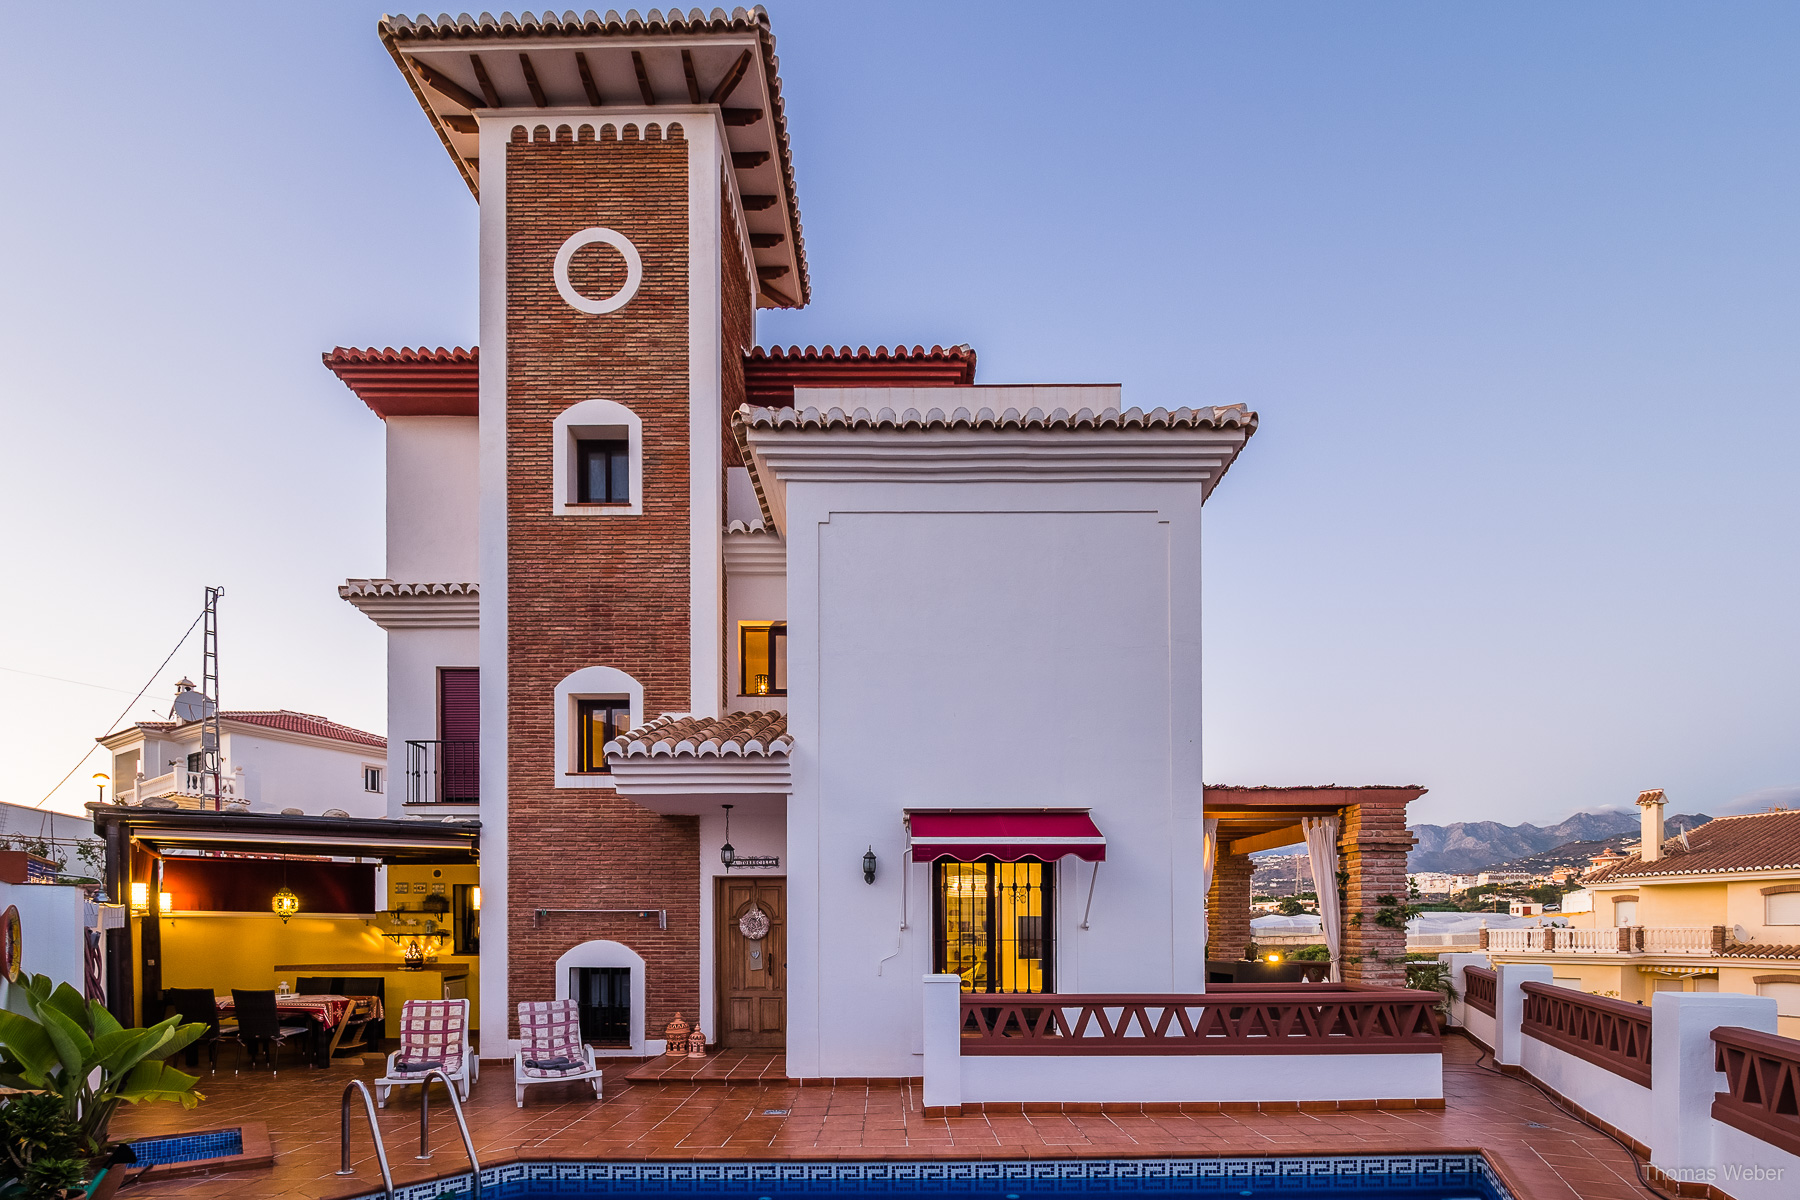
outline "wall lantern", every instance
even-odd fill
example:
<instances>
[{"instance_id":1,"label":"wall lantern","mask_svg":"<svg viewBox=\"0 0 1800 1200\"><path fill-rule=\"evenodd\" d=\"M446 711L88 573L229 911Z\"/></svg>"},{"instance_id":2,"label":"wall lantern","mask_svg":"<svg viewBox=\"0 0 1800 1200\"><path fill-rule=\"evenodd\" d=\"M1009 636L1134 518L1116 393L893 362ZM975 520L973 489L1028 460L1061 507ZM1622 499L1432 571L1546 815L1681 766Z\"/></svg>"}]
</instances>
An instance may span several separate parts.
<instances>
[{"instance_id":1,"label":"wall lantern","mask_svg":"<svg viewBox=\"0 0 1800 1200\"><path fill-rule=\"evenodd\" d=\"M725 810L725 840L720 852L721 861L726 871L730 870L736 859L735 851L730 841L729 826L729 814L733 804L724 804L720 806Z\"/></svg>"},{"instance_id":2,"label":"wall lantern","mask_svg":"<svg viewBox=\"0 0 1800 1200\"><path fill-rule=\"evenodd\" d=\"M300 909L300 898L289 888L285 886L272 896L271 905L272 911L281 918L283 925L287 923L290 918L298 913Z\"/></svg>"},{"instance_id":3,"label":"wall lantern","mask_svg":"<svg viewBox=\"0 0 1800 1200\"><path fill-rule=\"evenodd\" d=\"M104 797L105 789L110 780L109 775L103 772L96 772L92 777L93 781L96 785L98 790L100 802L104 803Z\"/></svg>"},{"instance_id":4,"label":"wall lantern","mask_svg":"<svg viewBox=\"0 0 1800 1200\"><path fill-rule=\"evenodd\" d=\"M476 912L481 911L481 887L477 885L471 888L470 895L471 909Z\"/></svg>"},{"instance_id":5,"label":"wall lantern","mask_svg":"<svg viewBox=\"0 0 1800 1200\"><path fill-rule=\"evenodd\" d=\"M877 859L871 845L862 858L862 869L865 883L872 885L875 879L877 866Z\"/></svg>"},{"instance_id":6,"label":"wall lantern","mask_svg":"<svg viewBox=\"0 0 1800 1200\"><path fill-rule=\"evenodd\" d=\"M133 912L143 913L148 911L149 903L148 886L146 882L139 881L130 883L130 906Z\"/></svg>"}]
</instances>

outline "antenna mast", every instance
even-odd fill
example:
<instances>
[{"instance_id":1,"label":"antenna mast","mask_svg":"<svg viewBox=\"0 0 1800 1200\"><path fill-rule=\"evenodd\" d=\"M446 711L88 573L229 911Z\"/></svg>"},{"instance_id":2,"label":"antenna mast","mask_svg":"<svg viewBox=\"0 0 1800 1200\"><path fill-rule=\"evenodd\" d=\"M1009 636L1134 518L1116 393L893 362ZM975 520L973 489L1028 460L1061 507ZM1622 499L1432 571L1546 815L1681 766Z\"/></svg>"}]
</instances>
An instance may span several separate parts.
<instances>
[{"instance_id":1,"label":"antenna mast","mask_svg":"<svg viewBox=\"0 0 1800 1200\"><path fill-rule=\"evenodd\" d=\"M202 690L204 716L201 733L201 771L203 780L209 780L215 811L222 811L221 741L219 711L218 644L217 606L224 589L217 587L206 587L204 612ZM208 783L202 783L202 796L206 794Z\"/></svg>"}]
</instances>

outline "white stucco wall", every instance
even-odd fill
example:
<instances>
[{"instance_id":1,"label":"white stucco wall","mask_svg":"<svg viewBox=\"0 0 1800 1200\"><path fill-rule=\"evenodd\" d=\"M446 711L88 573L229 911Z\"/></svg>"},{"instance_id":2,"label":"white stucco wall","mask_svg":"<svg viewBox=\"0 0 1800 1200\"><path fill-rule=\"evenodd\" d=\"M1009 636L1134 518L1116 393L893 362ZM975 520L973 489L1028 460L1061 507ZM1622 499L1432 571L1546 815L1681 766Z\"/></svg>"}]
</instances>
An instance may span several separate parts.
<instances>
[{"instance_id":1,"label":"white stucco wall","mask_svg":"<svg viewBox=\"0 0 1800 1200\"><path fill-rule=\"evenodd\" d=\"M1209 1102L1232 1103L1355 1100L1437 1099L1443 1096L1441 1054L1390 1054L1122 1056L961 1056L962 1103L1141 1103Z\"/></svg>"},{"instance_id":2,"label":"white stucco wall","mask_svg":"<svg viewBox=\"0 0 1800 1200\"><path fill-rule=\"evenodd\" d=\"M387 531L387 576L399 582L469 582L477 580L478 444L476 417L430 416L392 416L386 419Z\"/></svg>"},{"instance_id":3,"label":"white stucco wall","mask_svg":"<svg viewBox=\"0 0 1800 1200\"><path fill-rule=\"evenodd\" d=\"M15 885L0 883L0 911L14 905L20 910L22 972L48 975L55 983L68 983L79 992L84 986L84 933L87 904L85 895L79 887L36 884ZM13 995L15 988L0 977L0 1005L19 1012L28 1012L23 995Z\"/></svg>"},{"instance_id":4,"label":"white stucco wall","mask_svg":"<svg viewBox=\"0 0 1800 1200\"><path fill-rule=\"evenodd\" d=\"M440 668L476 668L479 660L478 630L471 628L397 628L388 630L388 774L385 815L398 817L406 814L407 780L405 776L408 740L437 740L440 735L438 716L438 673ZM412 810L449 812L450 809Z\"/></svg>"},{"instance_id":5,"label":"white stucco wall","mask_svg":"<svg viewBox=\"0 0 1800 1200\"><path fill-rule=\"evenodd\" d=\"M363 765L388 766L388 752L380 748L310 739L305 743L252 734L227 726L223 736L226 769L244 768L245 785L252 811L278 813L286 807L298 808L313 817L335 807L353 816L376 817L386 816L391 775L383 781L384 793L370 793L363 789Z\"/></svg>"},{"instance_id":6,"label":"white stucco wall","mask_svg":"<svg viewBox=\"0 0 1800 1200\"><path fill-rule=\"evenodd\" d=\"M1709 1168L1712 1177L1693 1180L1713 1184L1736 1200L1790 1200L1800 1189L1800 1158L1729 1125L1709 1120L1713 1133L1714 1164Z\"/></svg>"},{"instance_id":7,"label":"white stucco wall","mask_svg":"<svg viewBox=\"0 0 1800 1200\"><path fill-rule=\"evenodd\" d=\"M1651 1139L1651 1090L1545 1042L1527 1033L1521 1041L1521 1065L1526 1072L1556 1092L1627 1135L1647 1145Z\"/></svg>"},{"instance_id":8,"label":"white stucco wall","mask_svg":"<svg viewBox=\"0 0 1800 1200\"><path fill-rule=\"evenodd\" d=\"M1055 988L1064 992L1198 992L1204 990L1200 741L1200 486L1189 482L792 483L785 494L794 791L789 815L791 947L790 995L789 1075L918 1076L922 1051L919 979L932 969L929 866L908 866L906 930L901 931L903 811L916 808L1089 808L1108 839L1108 860L1099 873L1091 930L1078 930L1091 868L1065 859L1057 868ZM881 863L874 886L864 884L859 860L871 844Z\"/></svg>"}]
</instances>

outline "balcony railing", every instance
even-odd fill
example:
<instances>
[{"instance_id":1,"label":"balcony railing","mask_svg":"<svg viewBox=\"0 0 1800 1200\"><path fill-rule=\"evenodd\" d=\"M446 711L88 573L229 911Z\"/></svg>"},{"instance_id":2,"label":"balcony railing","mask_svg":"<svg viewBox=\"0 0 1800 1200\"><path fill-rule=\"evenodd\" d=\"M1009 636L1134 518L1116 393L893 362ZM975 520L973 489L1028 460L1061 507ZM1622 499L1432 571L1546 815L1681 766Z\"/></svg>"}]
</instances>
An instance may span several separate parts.
<instances>
[{"instance_id":1,"label":"balcony railing","mask_svg":"<svg viewBox=\"0 0 1800 1200\"><path fill-rule=\"evenodd\" d=\"M131 786L118 789L117 797L120 802L129 805L141 805L145 800L167 797L187 798L200 801L207 807L211 807L216 796L211 776L205 772L176 768L152 778L138 778ZM218 791L226 805L242 801L245 797L241 768L223 772L220 777Z\"/></svg>"},{"instance_id":2,"label":"balcony railing","mask_svg":"<svg viewBox=\"0 0 1800 1200\"><path fill-rule=\"evenodd\" d=\"M1646 1088L1651 1086L1651 1008L1544 983L1526 981L1521 986L1525 994L1522 1031Z\"/></svg>"},{"instance_id":3,"label":"balcony railing","mask_svg":"<svg viewBox=\"0 0 1800 1200\"><path fill-rule=\"evenodd\" d=\"M1713 1118L1795 1155L1800 1152L1800 1040L1739 1027L1715 1027L1710 1034L1715 1046L1715 1068L1726 1075L1728 1091L1716 1094L1711 1113Z\"/></svg>"},{"instance_id":4,"label":"balcony railing","mask_svg":"<svg viewBox=\"0 0 1800 1200\"><path fill-rule=\"evenodd\" d=\"M474 740L432 741L408 740L407 745L407 785L406 804L477 804L479 800L479 742Z\"/></svg>"},{"instance_id":5,"label":"balcony railing","mask_svg":"<svg viewBox=\"0 0 1800 1200\"><path fill-rule=\"evenodd\" d=\"M962 1055L1124 1056L1137 1055L1380 1053L1440 1053L1441 1041L1436 1015L1437 993L1410 989L1363 988L1346 985L1216 985L1204 995L965 994L962 998Z\"/></svg>"},{"instance_id":6,"label":"balcony railing","mask_svg":"<svg viewBox=\"0 0 1800 1200\"><path fill-rule=\"evenodd\" d=\"M1687 927L1633 926L1615 928L1581 929L1547 927L1482 930L1482 948L1496 953L1710 957L1725 953L1729 931L1723 926Z\"/></svg>"},{"instance_id":7,"label":"balcony railing","mask_svg":"<svg viewBox=\"0 0 1800 1200\"><path fill-rule=\"evenodd\" d=\"M1493 970L1471 966L1464 969L1465 981L1465 1002L1468 1007L1492 1017L1496 1017L1497 999L1497 975Z\"/></svg>"}]
</instances>

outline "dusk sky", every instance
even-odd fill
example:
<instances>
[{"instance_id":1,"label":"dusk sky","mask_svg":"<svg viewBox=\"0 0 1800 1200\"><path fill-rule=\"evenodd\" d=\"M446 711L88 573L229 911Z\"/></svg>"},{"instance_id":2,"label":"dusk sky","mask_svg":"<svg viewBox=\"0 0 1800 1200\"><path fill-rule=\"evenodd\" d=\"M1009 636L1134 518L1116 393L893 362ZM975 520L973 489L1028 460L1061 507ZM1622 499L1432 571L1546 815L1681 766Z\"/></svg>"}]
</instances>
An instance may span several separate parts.
<instances>
[{"instance_id":1,"label":"dusk sky","mask_svg":"<svg viewBox=\"0 0 1800 1200\"><path fill-rule=\"evenodd\" d=\"M1665 788L1674 812L1730 812L1800 802L1800 403L1800 8L1788 3L850 4L772 3L815 301L805 311L761 314L760 344L972 344L983 383L1121 382L1129 406L1248 403L1262 425L1206 507L1206 777L1214 783L1420 783L1413 820L1551 821ZM471 345L476 340L476 206L375 34L380 7L353 2L6 5L0 83L8 124L0 232L0 799L34 805L108 730L197 614L205 585L221 585L224 707L301 709L376 732L385 729L384 635L335 593L344 577L383 575L383 426L318 360L332 346ZM1103 749L1116 701L1068 680L1067 735ZM175 678L200 675L194 636L125 719L165 715ZM63 810L94 798L95 754L49 800Z\"/></svg>"}]
</instances>

